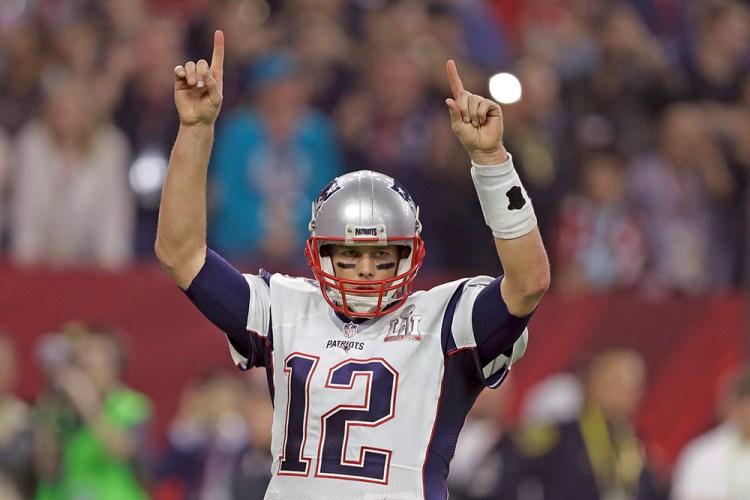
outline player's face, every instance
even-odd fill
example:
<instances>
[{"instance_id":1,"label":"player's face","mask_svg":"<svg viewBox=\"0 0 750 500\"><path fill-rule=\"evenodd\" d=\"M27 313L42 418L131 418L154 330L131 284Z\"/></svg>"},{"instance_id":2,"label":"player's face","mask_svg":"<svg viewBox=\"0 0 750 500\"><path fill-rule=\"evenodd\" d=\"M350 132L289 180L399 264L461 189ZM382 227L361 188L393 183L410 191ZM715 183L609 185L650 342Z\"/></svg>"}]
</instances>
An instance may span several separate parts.
<instances>
[{"instance_id":1,"label":"player's face","mask_svg":"<svg viewBox=\"0 0 750 500\"><path fill-rule=\"evenodd\" d=\"M377 246L357 246L331 245L330 254L335 274L339 278L357 281L371 281L389 279L396 275L400 254L400 250L397 245ZM346 284L345 289L356 291L360 287L364 289L374 289L378 287L362 285Z\"/></svg>"}]
</instances>

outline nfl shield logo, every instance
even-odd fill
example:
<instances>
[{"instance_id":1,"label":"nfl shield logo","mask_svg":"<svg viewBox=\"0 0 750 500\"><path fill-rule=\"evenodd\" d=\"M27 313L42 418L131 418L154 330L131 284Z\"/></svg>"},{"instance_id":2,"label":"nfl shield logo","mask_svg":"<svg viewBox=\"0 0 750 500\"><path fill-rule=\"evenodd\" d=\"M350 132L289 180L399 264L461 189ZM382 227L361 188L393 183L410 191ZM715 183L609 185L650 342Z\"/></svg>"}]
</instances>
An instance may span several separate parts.
<instances>
[{"instance_id":1,"label":"nfl shield logo","mask_svg":"<svg viewBox=\"0 0 750 500\"><path fill-rule=\"evenodd\" d=\"M343 325L343 333L345 337L350 338L354 336L357 333L358 325L352 322L350 322Z\"/></svg>"}]
</instances>

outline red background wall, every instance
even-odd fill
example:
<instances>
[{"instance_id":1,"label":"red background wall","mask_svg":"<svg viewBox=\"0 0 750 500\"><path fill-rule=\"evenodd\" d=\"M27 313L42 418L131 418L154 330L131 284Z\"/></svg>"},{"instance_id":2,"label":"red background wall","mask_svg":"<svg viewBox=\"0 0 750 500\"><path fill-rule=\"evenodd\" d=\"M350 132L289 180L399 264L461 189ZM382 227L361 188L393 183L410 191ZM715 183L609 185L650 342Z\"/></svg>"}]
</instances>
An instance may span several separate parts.
<instances>
[{"instance_id":1,"label":"red background wall","mask_svg":"<svg viewBox=\"0 0 750 500\"><path fill-rule=\"evenodd\" d=\"M556 371L570 367L581 354L604 344L623 343L636 347L644 354L649 370L648 390L642 408L640 423L645 437L657 459L668 467L686 441L715 423L715 401L718 382L724 374L742 360L747 336L743 321L748 310L740 293L698 298L647 299L633 296L602 296L568 299L552 294L546 296L530 325L530 342L526 355L513 371L516 392L514 402L516 410L525 391L531 384ZM22 373L18 391L24 398L33 399L42 381L33 354L34 344L40 336L73 319L119 325L132 337L133 359L127 380L136 388L150 395L156 403L154 438L158 443L163 437L167 421L175 411L180 391L190 377L208 368L232 365L223 335L198 313L186 298L156 265L146 264L122 274L80 271L21 270L0 264L0 328L8 331L17 339ZM421 276L421 288L437 282L437 276Z\"/></svg>"}]
</instances>

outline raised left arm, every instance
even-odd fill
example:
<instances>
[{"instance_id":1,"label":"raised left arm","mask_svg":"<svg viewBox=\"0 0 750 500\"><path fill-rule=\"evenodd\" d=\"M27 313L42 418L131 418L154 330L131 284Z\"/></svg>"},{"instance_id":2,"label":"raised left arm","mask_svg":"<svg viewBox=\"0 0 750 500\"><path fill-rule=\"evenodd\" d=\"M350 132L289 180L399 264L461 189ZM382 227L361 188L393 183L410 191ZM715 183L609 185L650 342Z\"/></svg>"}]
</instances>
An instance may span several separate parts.
<instances>
[{"instance_id":1,"label":"raised left arm","mask_svg":"<svg viewBox=\"0 0 750 500\"><path fill-rule=\"evenodd\" d=\"M472 163L472 175L485 218L495 237L496 248L505 273L499 289L511 315L522 317L530 314L536 307L549 286L550 274L548 259L537 225L531 201L522 185L513 165L512 158L502 143L503 129L502 109L494 101L466 91L463 87L454 62L447 61L447 74L454 97L446 99L454 132L470 156Z\"/></svg>"}]
</instances>

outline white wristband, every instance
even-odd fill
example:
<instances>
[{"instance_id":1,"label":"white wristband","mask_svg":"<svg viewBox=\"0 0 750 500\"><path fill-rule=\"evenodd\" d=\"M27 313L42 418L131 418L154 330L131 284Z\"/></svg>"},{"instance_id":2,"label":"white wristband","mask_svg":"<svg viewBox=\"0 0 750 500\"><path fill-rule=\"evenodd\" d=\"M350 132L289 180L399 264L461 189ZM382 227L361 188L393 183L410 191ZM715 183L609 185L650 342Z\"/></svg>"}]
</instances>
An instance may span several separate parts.
<instances>
[{"instance_id":1,"label":"white wristband","mask_svg":"<svg viewBox=\"0 0 750 500\"><path fill-rule=\"evenodd\" d=\"M520 237L532 231L538 225L531 201L527 194L513 165L512 158L509 154L509 159L502 164L486 166L477 165L472 161L471 173L486 223L491 229L494 237L500 239L511 239Z\"/></svg>"}]
</instances>

